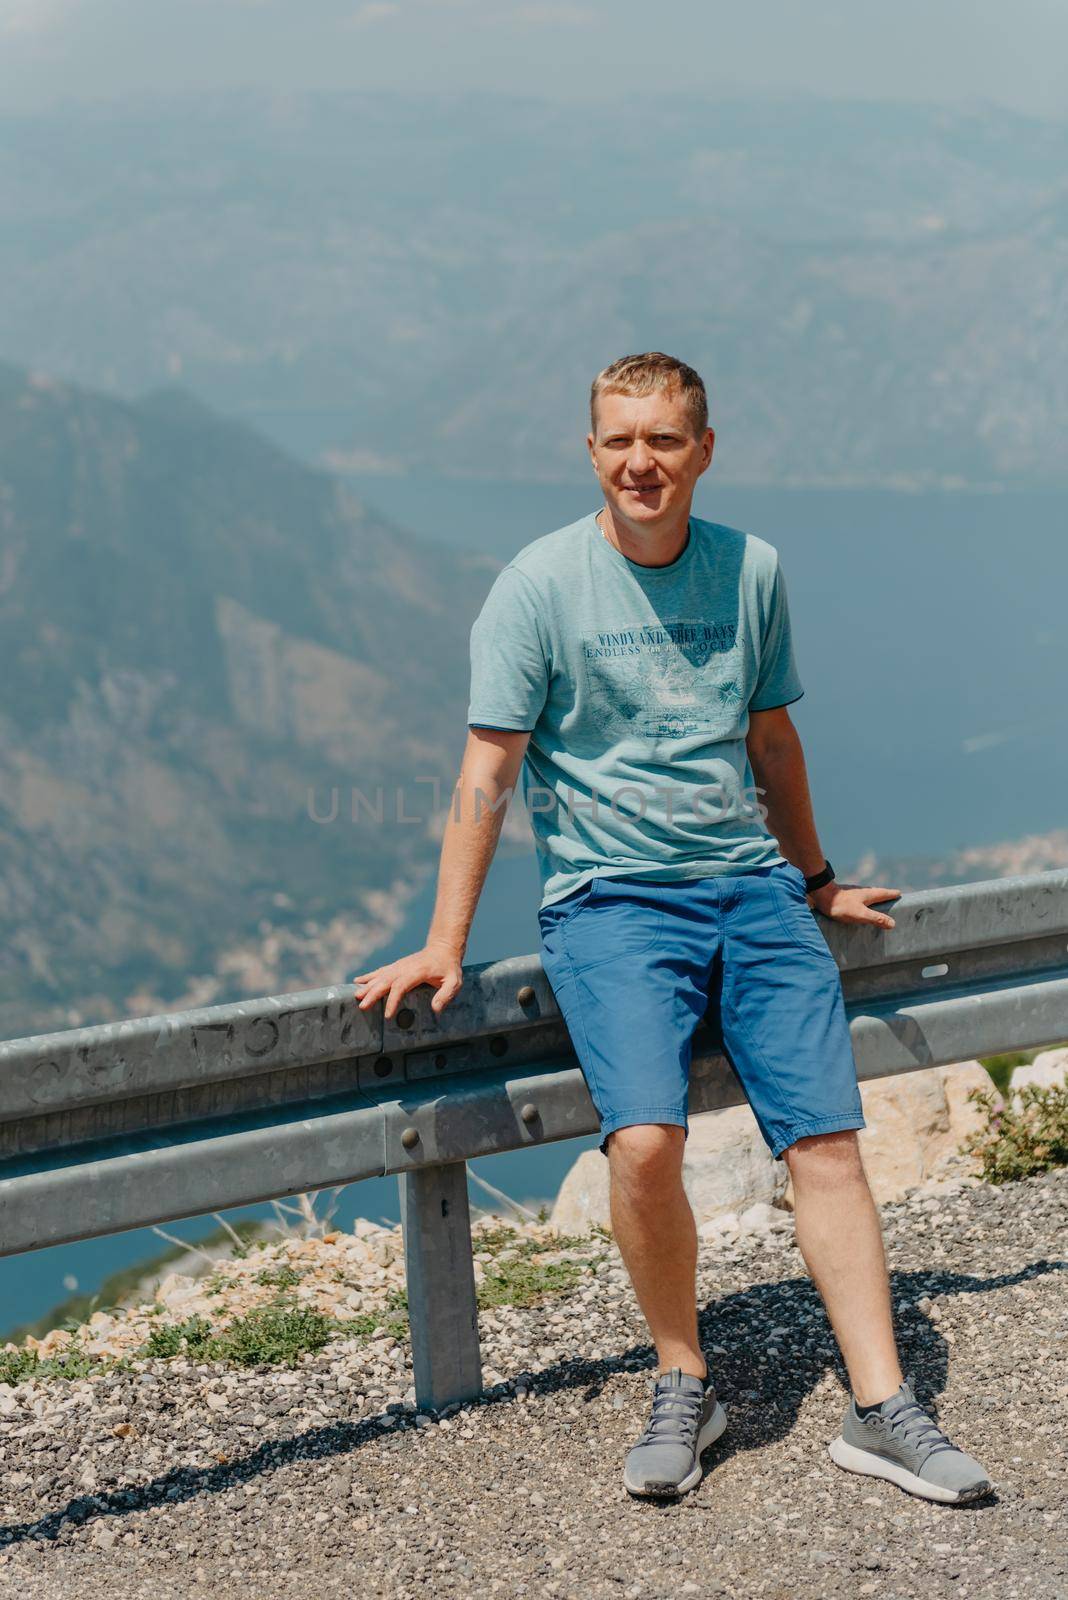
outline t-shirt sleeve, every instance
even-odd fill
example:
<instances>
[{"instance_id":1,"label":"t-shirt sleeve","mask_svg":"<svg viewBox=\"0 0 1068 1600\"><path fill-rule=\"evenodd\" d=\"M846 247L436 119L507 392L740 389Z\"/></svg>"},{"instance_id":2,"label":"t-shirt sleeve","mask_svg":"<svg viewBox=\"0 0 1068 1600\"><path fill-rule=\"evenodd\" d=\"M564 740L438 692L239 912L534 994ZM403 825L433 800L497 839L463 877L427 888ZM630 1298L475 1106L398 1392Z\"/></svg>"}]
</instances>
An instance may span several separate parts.
<instances>
[{"instance_id":1,"label":"t-shirt sleeve","mask_svg":"<svg viewBox=\"0 0 1068 1600\"><path fill-rule=\"evenodd\" d=\"M528 579L514 568L506 567L497 577L470 632L471 673L467 725L513 730L533 730L547 698L549 674L536 591Z\"/></svg>"},{"instance_id":2,"label":"t-shirt sleeve","mask_svg":"<svg viewBox=\"0 0 1068 1600\"><path fill-rule=\"evenodd\" d=\"M761 643L757 682L749 703L749 709L753 711L769 710L793 702L804 694L794 656L786 585L781 566L777 560L772 584L767 618Z\"/></svg>"}]
</instances>

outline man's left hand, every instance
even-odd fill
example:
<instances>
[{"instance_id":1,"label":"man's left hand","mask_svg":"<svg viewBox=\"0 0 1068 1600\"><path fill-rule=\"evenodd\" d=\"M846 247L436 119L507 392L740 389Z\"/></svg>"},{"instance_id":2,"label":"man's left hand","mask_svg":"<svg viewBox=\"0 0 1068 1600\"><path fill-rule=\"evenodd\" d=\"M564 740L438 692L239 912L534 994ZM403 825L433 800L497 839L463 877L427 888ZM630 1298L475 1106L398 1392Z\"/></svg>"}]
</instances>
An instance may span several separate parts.
<instances>
[{"instance_id":1,"label":"man's left hand","mask_svg":"<svg viewBox=\"0 0 1068 1600\"><path fill-rule=\"evenodd\" d=\"M887 915L871 908L872 903L900 898L901 891L889 887L877 886L863 887L833 881L807 895L808 902L815 910L835 921L866 924L890 929L896 925L894 919Z\"/></svg>"}]
</instances>

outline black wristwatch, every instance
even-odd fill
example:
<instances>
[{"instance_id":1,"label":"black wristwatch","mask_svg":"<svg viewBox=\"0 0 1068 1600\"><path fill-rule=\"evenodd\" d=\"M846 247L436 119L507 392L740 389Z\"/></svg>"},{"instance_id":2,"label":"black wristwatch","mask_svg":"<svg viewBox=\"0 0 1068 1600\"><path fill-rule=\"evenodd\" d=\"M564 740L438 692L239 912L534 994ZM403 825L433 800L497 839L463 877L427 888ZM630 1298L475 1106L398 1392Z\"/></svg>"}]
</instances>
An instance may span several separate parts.
<instances>
[{"instance_id":1,"label":"black wristwatch","mask_svg":"<svg viewBox=\"0 0 1068 1600\"><path fill-rule=\"evenodd\" d=\"M829 861L825 859L824 868L817 874L805 878L805 893L810 893L830 883L834 878L834 870Z\"/></svg>"}]
</instances>

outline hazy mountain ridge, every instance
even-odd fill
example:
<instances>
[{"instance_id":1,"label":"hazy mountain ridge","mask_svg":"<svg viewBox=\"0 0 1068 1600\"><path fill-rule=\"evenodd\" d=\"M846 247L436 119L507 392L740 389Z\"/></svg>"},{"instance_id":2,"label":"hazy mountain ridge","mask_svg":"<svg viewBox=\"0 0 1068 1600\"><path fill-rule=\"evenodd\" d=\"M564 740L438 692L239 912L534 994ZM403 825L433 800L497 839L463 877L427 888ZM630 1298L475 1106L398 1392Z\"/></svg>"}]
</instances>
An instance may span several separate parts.
<instances>
[{"instance_id":1,"label":"hazy mountain ridge","mask_svg":"<svg viewBox=\"0 0 1068 1600\"><path fill-rule=\"evenodd\" d=\"M1068 830L1056 829L1048 832L1007 839L994 844L964 847L941 857L926 855L883 855L870 850L846 871L838 874L840 881L897 888L904 892L1041 873L1068 868Z\"/></svg>"},{"instance_id":2,"label":"hazy mountain ridge","mask_svg":"<svg viewBox=\"0 0 1068 1600\"><path fill-rule=\"evenodd\" d=\"M155 1010L162 1001L225 999L258 992L265 970L284 988L333 983L393 926L431 853L430 785L412 789L415 775L453 782L467 689L465 636L497 564L429 546L375 517L329 477L288 459L273 445L183 396L161 395L131 406L2 365L0 369L0 664L6 689L0 713L0 911L7 934L0 952L0 1036ZM386 797L385 825L352 824L348 801L353 786L373 800L380 785ZM402 783L417 826L390 825L392 798Z\"/></svg>"},{"instance_id":3,"label":"hazy mountain ridge","mask_svg":"<svg viewBox=\"0 0 1068 1600\"><path fill-rule=\"evenodd\" d=\"M646 100L637 119L593 99L572 106L514 98L244 92L74 111L62 134L49 116L3 118L0 196L9 225L1 251L0 348L25 363L129 395L176 377L214 404L257 420L304 456L362 469L563 480L583 477L584 396L592 373L615 354L654 343L681 351L706 373L719 433L722 482L902 486L1064 484L1068 385L1058 350L1068 318L1068 124L1028 119L994 107L966 111L783 98Z\"/></svg>"}]
</instances>

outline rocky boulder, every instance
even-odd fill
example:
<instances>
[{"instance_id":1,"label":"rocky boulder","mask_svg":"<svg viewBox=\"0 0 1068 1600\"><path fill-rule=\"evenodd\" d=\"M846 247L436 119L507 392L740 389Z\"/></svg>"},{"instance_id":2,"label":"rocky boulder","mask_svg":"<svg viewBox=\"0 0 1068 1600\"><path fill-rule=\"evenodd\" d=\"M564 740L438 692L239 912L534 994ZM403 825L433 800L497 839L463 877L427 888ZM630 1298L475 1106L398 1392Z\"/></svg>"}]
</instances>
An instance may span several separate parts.
<instances>
[{"instance_id":1,"label":"rocky boulder","mask_svg":"<svg viewBox=\"0 0 1068 1600\"><path fill-rule=\"evenodd\" d=\"M698 1223L726 1213L738 1213L757 1203L772 1205L781 1201L786 1189L787 1175L784 1162L772 1160L747 1105L691 1116L683 1168L683 1180ZM567 1233L581 1233L596 1223L609 1228L609 1163L595 1148L580 1155L564 1180L552 1212L552 1224Z\"/></svg>"},{"instance_id":2,"label":"rocky boulder","mask_svg":"<svg viewBox=\"0 0 1068 1600\"><path fill-rule=\"evenodd\" d=\"M1068 1078L1068 1047L1060 1047L1039 1053L1031 1064L1017 1067L1012 1075L1010 1088L1014 1094L1024 1087L1030 1085L1046 1088L1063 1086Z\"/></svg>"},{"instance_id":3,"label":"rocky boulder","mask_svg":"<svg viewBox=\"0 0 1068 1600\"><path fill-rule=\"evenodd\" d=\"M971 1176L973 1165L959 1154L959 1145L982 1120L982 1114L966 1097L971 1088L991 1089L991 1079L979 1062L971 1061L868 1081L860 1086L867 1127L859 1133L862 1158L877 1203L899 1199L910 1189L933 1181ZM792 1190L784 1162L772 1160L747 1105L691 1117L682 1175L699 1229L720 1217L728 1229L753 1208L792 1207ZM553 1225L567 1233L581 1233L596 1224L609 1228L609 1162L595 1149L580 1155L562 1183L552 1214ZM1035 1068L1019 1068L1013 1080L1015 1086L1021 1075Z\"/></svg>"}]
</instances>

